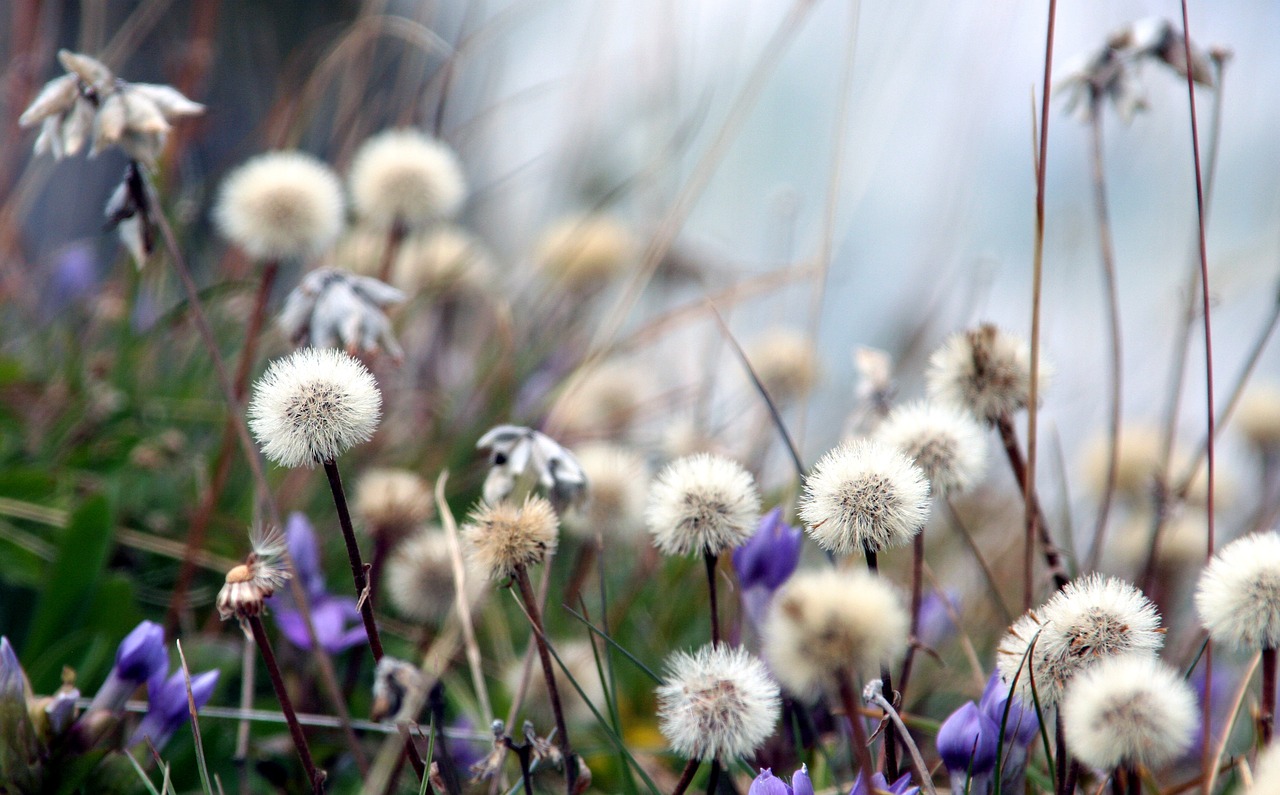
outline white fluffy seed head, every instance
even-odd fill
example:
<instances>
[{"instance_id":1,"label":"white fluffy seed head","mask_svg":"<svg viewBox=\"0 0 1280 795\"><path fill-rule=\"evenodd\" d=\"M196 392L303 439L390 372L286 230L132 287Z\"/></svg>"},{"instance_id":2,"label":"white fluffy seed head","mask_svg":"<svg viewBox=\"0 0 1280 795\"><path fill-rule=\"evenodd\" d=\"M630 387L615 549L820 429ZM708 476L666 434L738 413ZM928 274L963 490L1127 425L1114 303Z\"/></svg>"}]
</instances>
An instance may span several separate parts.
<instances>
[{"instance_id":1,"label":"white fluffy seed head","mask_svg":"<svg viewBox=\"0 0 1280 795\"><path fill-rule=\"evenodd\" d=\"M335 459L356 444L371 438L379 422L381 397L374 379L362 363L343 352L333 349L303 348L273 363L256 383L248 409L249 425L260 444L264 455L284 467L309 467Z\"/></svg>"},{"instance_id":2,"label":"white fluffy seed head","mask_svg":"<svg viewBox=\"0 0 1280 795\"><path fill-rule=\"evenodd\" d=\"M370 535L384 538L390 545L401 539L430 517L433 507L433 499L429 483L412 471L400 469L372 469L363 474L356 485L355 508Z\"/></svg>"},{"instance_id":3,"label":"white fluffy seed head","mask_svg":"<svg viewBox=\"0 0 1280 795\"><path fill-rule=\"evenodd\" d=\"M911 619L897 591L884 580L859 569L844 571L826 569L796 573L774 596L763 629L763 655L780 682L790 693L810 701L822 692L835 692L841 676L877 676L881 664L889 664L905 651Z\"/></svg>"},{"instance_id":4,"label":"white fluffy seed head","mask_svg":"<svg viewBox=\"0 0 1280 795\"><path fill-rule=\"evenodd\" d=\"M605 214L586 214L569 216L555 223L545 231L536 247L535 262L541 270L573 291L585 291L598 287L620 273L631 264L635 247L631 234L619 221Z\"/></svg>"},{"instance_id":5,"label":"white fluffy seed head","mask_svg":"<svg viewBox=\"0 0 1280 795\"><path fill-rule=\"evenodd\" d=\"M660 730L674 752L685 758L730 760L740 756L750 756L773 733L780 709L779 689L762 663L743 649L720 645L703 647L693 654L677 652L667 660L665 682L656 689Z\"/></svg>"},{"instance_id":6,"label":"white fluffy seed head","mask_svg":"<svg viewBox=\"0 0 1280 795\"><path fill-rule=\"evenodd\" d=\"M566 522L566 527L577 536L593 538L599 532L607 540L626 541L634 538L644 528L643 517L649 485L649 475L646 463L640 455L625 447L609 443L598 442L585 445L574 451L589 484L585 500Z\"/></svg>"},{"instance_id":7,"label":"white fluffy seed head","mask_svg":"<svg viewBox=\"0 0 1280 795\"><path fill-rule=\"evenodd\" d=\"M824 549L838 555L858 554L868 548L874 552L907 545L923 527L929 516L929 484L923 472L896 448L877 440L864 439L839 445L821 458L806 479L798 513L810 536Z\"/></svg>"},{"instance_id":8,"label":"white fluffy seed head","mask_svg":"<svg viewBox=\"0 0 1280 795\"><path fill-rule=\"evenodd\" d=\"M1000 643L998 649L998 665L1003 681L1012 682L1016 674L1019 694L1029 703L1032 698L1032 677L1040 703L1047 707L1060 702L1065 687L1080 672L1091 668L1103 660L1128 654L1154 655L1163 645L1163 632L1156 607L1137 588L1121 580L1094 574L1070 582L1041 607L1018 620ZM1016 673L1033 640L1035 644L1028 658L1029 666Z\"/></svg>"},{"instance_id":9,"label":"white fluffy seed head","mask_svg":"<svg viewBox=\"0 0 1280 795\"><path fill-rule=\"evenodd\" d=\"M1273 744L1270 748L1259 754L1257 764L1253 772L1253 784L1248 790L1249 795L1273 795L1280 792L1280 744Z\"/></svg>"},{"instance_id":10,"label":"white fluffy seed head","mask_svg":"<svg viewBox=\"0 0 1280 795\"><path fill-rule=\"evenodd\" d=\"M645 521L658 549L668 555L683 555L706 552L715 555L743 544L753 534L760 512L760 496L753 478L740 464L714 454L698 454L676 460L663 469L652 485L645 514Z\"/></svg>"},{"instance_id":11,"label":"white fluffy seed head","mask_svg":"<svg viewBox=\"0 0 1280 795\"><path fill-rule=\"evenodd\" d=\"M1198 721L1195 694L1183 678L1153 655L1137 654L1108 659L1075 678L1067 689L1061 705L1068 749L1084 763L1098 769L1109 770L1122 765L1141 765L1157 768L1176 759L1190 747Z\"/></svg>"},{"instance_id":12,"label":"white fluffy seed head","mask_svg":"<svg viewBox=\"0 0 1280 795\"><path fill-rule=\"evenodd\" d=\"M471 515L461 532L470 560L491 579L498 580L514 575L517 570L542 562L557 547L559 520L550 502L539 496L530 495L520 507L506 500L495 504L481 503Z\"/></svg>"},{"instance_id":13,"label":"white fluffy seed head","mask_svg":"<svg viewBox=\"0 0 1280 795\"><path fill-rule=\"evenodd\" d=\"M1248 651L1280 647L1280 535L1273 531L1245 536L1228 544L1217 553L1200 576L1195 597L1196 608L1202 623L1215 641Z\"/></svg>"},{"instance_id":14,"label":"white fluffy seed head","mask_svg":"<svg viewBox=\"0 0 1280 795\"><path fill-rule=\"evenodd\" d=\"M224 182L214 212L215 221L223 235L258 260L305 258L318 254L334 243L341 231L344 217L344 203L340 181L328 166L311 155L293 151L265 153L251 159L231 173Z\"/></svg>"},{"instance_id":15,"label":"white fluffy seed head","mask_svg":"<svg viewBox=\"0 0 1280 795\"><path fill-rule=\"evenodd\" d=\"M921 401L895 408L876 430L876 438L902 452L922 470L929 482L933 494L941 496L966 490L980 480L984 473L987 456L987 444L983 430L968 412L951 405Z\"/></svg>"},{"instance_id":16,"label":"white fluffy seed head","mask_svg":"<svg viewBox=\"0 0 1280 795\"><path fill-rule=\"evenodd\" d=\"M788 402L806 397L817 383L819 378L819 369L817 353L811 341L806 335L790 329L779 328L766 331L747 351L747 357L755 373L772 399L778 402Z\"/></svg>"},{"instance_id":17,"label":"white fluffy seed head","mask_svg":"<svg viewBox=\"0 0 1280 795\"><path fill-rule=\"evenodd\" d=\"M428 528L414 534L397 547L387 564L386 577L387 595L392 606L405 617L423 624L438 624L451 614L456 604L456 592L450 544L446 534L438 528ZM474 570L466 571L468 599L474 602L483 594L484 573Z\"/></svg>"},{"instance_id":18,"label":"white fluffy seed head","mask_svg":"<svg viewBox=\"0 0 1280 795\"><path fill-rule=\"evenodd\" d=\"M355 207L360 216L373 224L389 228L397 223L407 230L418 228L436 219L450 217L458 210L466 196L466 186L461 167L454 152L442 143L413 129L396 129L382 132L367 139L356 153L351 166L349 182Z\"/></svg>"},{"instance_id":19,"label":"white fluffy seed head","mask_svg":"<svg viewBox=\"0 0 1280 795\"><path fill-rule=\"evenodd\" d=\"M981 419L992 421L1027 407L1030 397L1030 353L1026 342L988 323L974 329L954 335L931 355L926 375L929 395L934 400L962 407ZM1042 393L1050 372L1043 363L1039 372Z\"/></svg>"},{"instance_id":20,"label":"white fluffy seed head","mask_svg":"<svg viewBox=\"0 0 1280 795\"><path fill-rule=\"evenodd\" d=\"M468 231L454 225L441 225L409 237L403 243L393 265L391 279L394 285L410 294L425 292L438 293L477 293L488 289L495 270L492 256L482 241Z\"/></svg>"},{"instance_id":21,"label":"white fluffy seed head","mask_svg":"<svg viewBox=\"0 0 1280 795\"><path fill-rule=\"evenodd\" d=\"M1256 447L1265 451L1273 451L1280 448L1280 384L1270 383L1259 383L1250 387L1243 395L1236 413L1236 425L1247 440Z\"/></svg>"}]
</instances>

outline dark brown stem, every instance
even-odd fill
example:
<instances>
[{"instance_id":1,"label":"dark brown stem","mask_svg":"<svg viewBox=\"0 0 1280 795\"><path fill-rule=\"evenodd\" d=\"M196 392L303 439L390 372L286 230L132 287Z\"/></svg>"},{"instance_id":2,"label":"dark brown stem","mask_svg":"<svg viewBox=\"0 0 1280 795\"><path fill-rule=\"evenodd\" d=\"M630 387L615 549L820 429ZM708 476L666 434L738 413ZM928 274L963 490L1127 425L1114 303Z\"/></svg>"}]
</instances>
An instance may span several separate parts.
<instances>
[{"instance_id":1,"label":"dark brown stem","mask_svg":"<svg viewBox=\"0 0 1280 795\"><path fill-rule=\"evenodd\" d=\"M869 741L859 709L850 675L840 671L837 675L840 701L851 724L850 747L851 756L868 781L875 771L869 747Z\"/></svg>"},{"instance_id":2,"label":"dark brown stem","mask_svg":"<svg viewBox=\"0 0 1280 795\"><path fill-rule=\"evenodd\" d=\"M691 784L694 776L700 764L700 760L696 758L688 760L680 778L672 792L672 795L683 795Z\"/></svg>"},{"instance_id":3,"label":"dark brown stem","mask_svg":"<svg viewBox=\"0 0 1280 795\"><path fill-rule=\"evenodd\" d=\"M258 616L254 615L246 618L262 656L282 711L285 717L294 744L308 777L313 793L322 793L324 789L325 773L316 768L301 726L298 721L290 698L280 673L279 668L268 637Z\"/></svg>"},{"instance_id":4,"label":"dark brown stem","mask_svg":"<svg viewBox=\"0 0 1280 795\"><path fill-rule=\"evenodd\" d=\"M718 613L716 576L718 556L706 549L704 553L704 560L710 595L711 635L712 646L720 644L721 637Z\"/></svg>"},{"instance_id":5,"label":"dark brown stem","mask_svg":"<svg viewBox=\"0 0 1280 795\"><path fill-rule=\"evenodd\" d=\"M1127 779L1128 795L1142 795L1141 779L1139 773L1138 767L1134 764L1126 768L1125 773Z\"/></svg>"},{"instance_id":6,"label":"dark brown stem","mask_svg":"<svg viewBox=\"0 0 1280 795\"><path fill-rule=\"evenodd\" d=\"M1070 795L1071 791L1067 789L1069 775L1067 770L1072 764L1066 745L1065 732L1061 709L1055 709L1055 771L1056 775L1055 790L1058 795Z\"/></svg>"},{"instance_id":7,"label":"dark brown stem","mask_svg":"<svg viewBox=\"0 0 1280 795\"><path fill-rule=\"evenodd\" d=\"M1262 683L1262 689L1259 719L1259 727L1263 748L1270 747L1273 738L1275 718L1275 707L1277 692L1277 650L1273 648L1264 648L1261 653Z\"/></svg>"},{"instance_id":8,"label":"dark brown stem","mask_svg":"<svg viewBox=\"0 0 1280 795\"><path fill-rule=\"evenodd\" d=\"M382 659L383 651L379 633L374 619L372 600L368 591L368 580L366 571L356 539L339 470L335 461L325 461L324 467L333 497L348 555L362 618L368 637L369 646L376 663Z\"/></svg>"},{"instance_id":9,"label":"dark brown stem","mask_svg":"<svg viewBox=\"0 0 1280 795\"><path fill-rule=\"evenodd\" d=\"M997 418L995 423L1012 470L1020 490L1028 491L1032 509L1026 527L1029 536L1028 541L1033 542L1038 534L1046 564L1054 580L1055 588L1059 589L1066 585L1070 578L1066 571L1059 551L1052 539L1035 489L1030 487L1028 480L1028 468L1017 439L1011 419L1006 415Z\"/></svg>"},{"instance_id":10,"label":"dark brown stem","mask_svg":"<svg viewBox=\"0 0 1280 795\"><path fill-rule=\"evenodd\" d=\"M425 765L419 753L408 724L402 723L397 725L397 729L401 735L404 745L404 751L400 758L408 758L417 776L419 781L423 781L428 775ZM434 790L429 781L426 785L426 792L434 794Z\"/></svg>"},{"instance_id":11,"label":"dark brown stem","mask_svg":"<svg viewBox=\"0 0 1280 795\"><path fill-rule=\"evenodd\" d=\"M393 266L406 234L404 224L397 220L389 229L383 252L382 259L378 271L378 280L389 283Z\"/></svg>"},{"instance_id":12,"label":"dark brown stem","mask_svg":"<svg viewBox=\"0 0 1280 795\"><path fill-rule=\"evenodd\" d=\"M1095 570L1104 545L1108 518L1115 491L1119 456L1119 440L1121 420L1122 346L1116 266L1107 199L1103 153L1102 110L1101 103L1094 100L1091 116L1091 158L1096 217L1107 305L1108 327L1110 339L1110 409L1108 427L1108 456L1104 489L1100 500L1093 539L1086 560L1086 570Z\"/></svg>"},{"instance_id":13,"label":"dark brown stem","mask_svg":"<svg viewBox=\"0 0 1280 795\"><path fill-rule=\"evenodd\" d=\"M885 757L886 775L892 780L897 778L897 744L895 732L888 732L883 746ZM885 697L892 705L896 700L891 675L888 665L882 661L880 671ZM869 572L876 576L879 576L877 552L868 544L864 543L864 554Z\"/></svg>"},{"instance_id":14,"label":"dark brown stem","mask_svg":"<svg viewBox=\"0 0 1280 795\"><path fill-rule=\"evenodd\" d=\"M924 535L922 530L913 540L912 582L911 601L911 615L909 636L910 640L905 655L899 679L900 693L905 694L912 671L915 652L919 643L920 623L920 615L923 597L923 579ZM891 692L888 698L892 698Z\"/></svg>"},{"instance_id":15,"label":"dark brown stem","mask_svg":"<svg viewBox=\"0 0 1280 795\"><path fill-rule=\"evenodd\" d=\"M597 559L600 553L600 543L597 538L586 541L579 546L576 557L568 583L565 588L563 604L577 604L582 587L591 571L592 565Z\"/></svg>"},{"instance_id":16,"label":"dark brown stem","mask_svg":"<svg viewBox=\"0 0 1280 795\"><path fill-rule=\"evenodd\" d=\"M523 565L516 570L514 577L534 631L534 641L537 648L546 683L548 697L552 707L557 730L557 741L562 753L566 779L567 791L570 795L574 793L577 775L577 761L572 751L557 685L552 659L547 646L539 604L529 580L527 570Z\"/></svg>"},{"instance_id":17,"label":"dark brown stem","mask_svg":"<svg viewBox=\"0 0 1280 795\"><path fill-rule=\"evenodd\" d=\"M719 784L721 773L721 766L718 759L713 758L707 784L706 795L715 795Z\"/></svg>"},{"instance_id":18,"label":"dark brown stem","mask_svg":"<svg viewBox=\"0 0 1280 795\"><path fill-rule=\"evenodd\" d=\"M209 522L229 478L235 443L234 421L229 416L224 425L219 447L214 460L214 474L189 527L181 565L174 585L165 625L172 628L177 626L178 617L184 607L186 595L196 571L196 554L203 546ZM234 382L234 393L239 401L244 399L269 299L279 268L278 262L272 260L263 266L253 309L250 314Z\"/></svg>"}]
</instances>

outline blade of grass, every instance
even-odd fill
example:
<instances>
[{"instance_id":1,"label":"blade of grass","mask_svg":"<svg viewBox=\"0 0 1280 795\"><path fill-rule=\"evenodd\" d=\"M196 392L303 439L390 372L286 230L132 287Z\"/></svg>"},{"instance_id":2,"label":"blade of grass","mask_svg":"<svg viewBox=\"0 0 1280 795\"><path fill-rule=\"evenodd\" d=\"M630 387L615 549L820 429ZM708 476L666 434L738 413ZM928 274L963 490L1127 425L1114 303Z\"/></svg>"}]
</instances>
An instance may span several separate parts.
<instances>
[{"instance_id":1,"label":"blade of grass","mask_svg":"<svg viewBox=\"0 0 1280 795\"><path fill-rule=\"evenodd\" d=\"M207 795L214 795L206 762L199 725L197 709L192 691L192 685L190 673L180 640L175 640L185 683L190 720L194 740L197 763L203 790Z\"/></svg>"},{"instance_id":2,"label":"blade of grass","mask_svg":"<svg viewBox=\"0 0 1280 795\"><path fill-rule=\"evenodd\" d=\"M662 679L630 652L618 643L607 633L598 628L577 612L567 606L562 606L569 614L581 622L594 633L606 641L624 655L654 682L660 684Z\"/></svg>"}]
</instances>

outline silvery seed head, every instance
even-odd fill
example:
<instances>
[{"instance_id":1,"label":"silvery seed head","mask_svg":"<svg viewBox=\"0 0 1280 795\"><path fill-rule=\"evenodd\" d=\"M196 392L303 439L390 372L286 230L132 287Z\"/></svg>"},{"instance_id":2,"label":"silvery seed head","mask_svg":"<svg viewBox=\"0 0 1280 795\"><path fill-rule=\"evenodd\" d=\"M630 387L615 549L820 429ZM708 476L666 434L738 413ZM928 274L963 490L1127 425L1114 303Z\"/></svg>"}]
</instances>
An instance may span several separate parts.
<instances>
[{"instance_id":1,"label":"silvery seed head","mask_svg":"<svg viewBox=\"0 0 1280 795\"><path fill-rule=\"evenodd\" d=\"M751 537L760 515L761 499L753 478L740 464L722 456L704 453L678 459L663 469L651 485L645 520L657 548L667 555L709 554L716 555L743 545Z\"/></svg>"},{"instance_id":2,"label":"silvery seed head","mask_svg":"<svg viewBox=\"0 0 1280 795\"><path fill-rule=\"evenodd\" d=\"M1202 623L1214 640L1242 650L1255 651L1280 647L1280 534L1273 531L1245 536L1230 543L1218 552L1201 574L1195 597L1195 604Z\"/></svg>"},{"instance_id":3,"label":"silvery seed head","mask_svg":"<svg viewBox=\"0 0 1280 795\"><path fill-rule=\"evenodd\" d=\"M405 230L415 229L436 220L453 216L466 198L466 184L457 157L448 146L414 129L396 129L382 132L367 139L358 150L352 162L349 182L356 211L366 221L383 228L397 226Z\"/></svg>"},{"instance_id":4,"label":"silvery seed head","mask_svg":"<svg viewBox=\"0 0 1280 795\"><path fill-rule=\"evenodd\" d=\"M657 688L659 727L674 752L685 758L728 760L752 754L774 731L780 708L780 692L763 663L743 649L721 644L703 647L693 654L678 652L669 658L663 684Z\"/></svg>"},{"instance_id":5,"label":"silvery seed head","mask_svg":"<svg viewBox=\"0 0 1280 795\"><path fill-rule=\"evenodd\" d=\"M251 257L260 261L307 258L317 255L332 245L342 230L345 205L340 181L328 166L310 154L294 151L275 151L256 156L237 168L224 180L214 211L214 218L223 236L242 248Z\"/></svg>"}]
</instances>

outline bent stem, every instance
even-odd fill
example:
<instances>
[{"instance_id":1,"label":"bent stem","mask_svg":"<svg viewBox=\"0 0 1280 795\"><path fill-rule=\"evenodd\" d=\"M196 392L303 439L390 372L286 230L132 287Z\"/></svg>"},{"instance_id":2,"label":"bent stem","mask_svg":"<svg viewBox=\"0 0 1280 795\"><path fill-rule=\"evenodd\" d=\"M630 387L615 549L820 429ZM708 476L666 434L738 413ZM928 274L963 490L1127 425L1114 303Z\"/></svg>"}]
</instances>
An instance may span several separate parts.
<instances>
[{"instance_id":1,"label":"bent stem","mask_svg":"<svg viewBox=\"0 0 1280 795\"><path fill-rule=\"evenodd\" d=\"M259 617L255 615L246 617L255 642L258 646L291 734L293 742L308 776L313 793L323 793L325 776L324 772L316 768L305 737L284 683L269 639Z\"/></svg>"},{"instance_id":2,"label":"bent stem","mask_svg":"<svg viewBox=\"0 0 1280 795\"><path fill-rule=\"evenodd\" d=\"M552 707L557 730L557 741L562 753L565 772L567 791L571 795L575 790L578 764L571 748L565 719L555 677L553 664L547 647L539 604L532 587L525 567L521 566L516 569L514 577L533 630L534 638L546 682L548 697Z\"/></svg>"},{"instance_id":3,"label":"bent stem","mask_svg":"<svg viewBox=\"0 0 1280 795\"><path fill-rule=\"evenodd\" d=\"M923 596L923 573L924 545L923 530L913 540L912 582L911 599L911 613L908 645L899 678L899 692L904 697L912 670L915 653L919 642L920 618Z\"/></svg>"},{"instance_id":4,"label":"bent stem","mask_svg":"<svg viewBox=\"0 0 1280 795\"><path fill-rule=\"evenodd\" d=\"M711 633L712 646L720 645L721 637L718 613L716 575L718 557L708 549L704 551L704 560L710 595Z\"/></svg>"},{"instance_id":5,"label":"bent stem","mask_svg":"<svg viewBox=\"0 0 1280 795\"><path fill-rule=\"evenodd\" d=\"M1037 534L1043 547L1043 556L1054 581L1055 589L1059 589L1066 585L1070 578L1063 563L1060 552L1052 540L1036 490L1029 481L1029 469L1018 442L1011 418L1006 414L996 419L995 424L1008 460L1020 490L1024 491L1031 506L1026 525L1028 543L1033 543Z\"/></svg>"},{"instance_id":6,"label":"bent stem","mask_svg":"<svg viewBox=\"0 0 1280 795\"><path fill-rule=\"evenodd\" d=\"M366 570L356 539L340 474L335 461L331 460L323 463L333 497L340 524L343 534L358 600L359 608L375 663L383 658L383 649L373 613L373 608Z\"/></svg>"}]
</instances>

